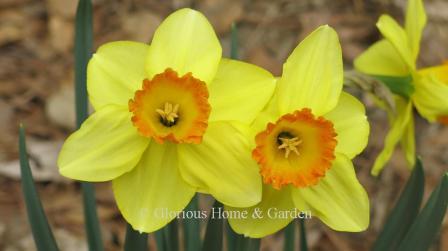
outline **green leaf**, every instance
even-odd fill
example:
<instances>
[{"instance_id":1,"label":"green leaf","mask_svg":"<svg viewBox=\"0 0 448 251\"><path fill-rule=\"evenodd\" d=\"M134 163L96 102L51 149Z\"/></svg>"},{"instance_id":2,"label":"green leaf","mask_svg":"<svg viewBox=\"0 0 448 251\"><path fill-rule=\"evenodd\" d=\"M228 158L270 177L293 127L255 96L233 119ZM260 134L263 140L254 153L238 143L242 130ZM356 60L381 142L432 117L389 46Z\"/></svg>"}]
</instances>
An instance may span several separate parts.
<instances>
[{"instance_id":1,"label":"green leaf","mask_svg":"<svg viewBox=\"0 0 448 251\"><path fill-rule=\"evenodd\" d=\"M127 251L148 251L148 243L147 238L148 240L148 235L145 233L140 233L134 230L131 225L127 224L127 228L125 241L124 250Z\"/></svg>"},{"instance_id":2,"label":"green leaf","mask_svg":"<svg viewBox=\"0 0 448 251\"><path fill-rule=\"evenodd\" d=\"M260 243L261 239L250 238L240 235L238 239L238 243L237 248L238 251L259 251L260 249Z\"/></svg>"},{"instance_id":3,"label":"green leaf","mask_svg":"<svg viewBox=\"0 0 448 251\"><path fill-rule=\"evenodd\" d=\"M403 77L397 77L385 76L375 75L373 76L382 82L394 93L402 96L409 99L414 92L415 88L412 82L412 80L413 80L411 75Z\"/></svg>"},{"instance_id":4,"label":"green leaf","mask_svg":"<svg viewBox=\"0 0 448 251\"><path fill-rule=\"evenodd\" d=\"M225 226L226 230L227 250L228 251L233 251L237 249L237 247L239 235L233 231L228 222L227 220Z\"/></svg>"},{"instance_id":5,"label":"green leaf","mask_svg":"<svg viewBox=\"0 0 448 251\"><path fill-rule=\"evenodd\" d=\"M92 5L90 0L80 0L77 8L75 26L75 96L76 118L76 124L78 129L88 116L88 105L86 79L87 65L92 53L93 30L92 23ZM100 251L104 250L101 238L101 235L98 218L96 210L96 204L93 185L82 181L81 186L83 194L83 202L85 222L85 226L87 234L88 243L90 251Z\"/></svg>"},{"instance_id":6,"label":"green leaf","mask_svg":"<svg viewBox=\"0 0 448 251\"><path fill-rule=\"evenodd\" d=\"M177 219L174 219L167 225L163 228L164 239L164 243L165 251L177 251L179 250L178 227L178 223Z\"/></svg>"},{"instance_id":7,"label":"green leaf","mask_svg":"<svg viewBox=\"0 0 448 251\"><path fill-rule=\"evenodd\" d=\"M421 161L418 157L416 163L416 164L410 177L394 208L387 219L383 229L380 233L371 250L374 251L395 251L408 231L418 213L422 201L424 188L424 173Z\"/></svg>"},{"instance_id":8,"label":"green leaf","mask_svg":"<svg viewBox=\"0 0 448 251\"><path fill-rule=\"evenodd\" d=\"M90 0L80 0L77 8L75 26L75 48L74 52L75 62L75 84L76 120L77 128L79 128L88 115L87 87L86 83L87 75L87 65L92 53L93 30L92 19L92 5Z\"/></svg>"},{"instance_id":9,"label":"green leaf","mask_svg":"<svg viewBox=\"0 0 448 251\"><path fill-rule=\"evenodd\" d=\"M184 230L184 242L185 250L188 251L196 251L200 250L201 240L200 242L200 237L199 233L200 233L199 219L195 218L190 218L192 219L185 219L183 220ZM188 206L186 207L185 211L197 212L199 210L198 203L198 195L196 194L190 202Z\"/></svg>"},{"instance_id":10,"label":"green leaf","mask_svg":"<svg viewBox=\"0 0 448 251\"><path fill-rule=\"evenodd\" d=\"M231 30L231 51L230 58L233 59L238 59L238 29L235 23L232 23Z\"/></svg>"},{"instance_id":11,"label":"green leaf","mask_svg":"<svg viewBox=\"0 0 448 251\"><path fill-rule=\"evenodd\" d=\"M36 190L29 164L26 147L24 127L21 125L19 129L19 150L20 164L22 188L26 206L28 217L37 251L57 251L58 248L44 212L39 196Z\"/></svg>"},{"instance_id":12,"label":"green leaf","mask_svg":"<svg viewBox=\"0 0 448 251\"><path fill-rule=\"evenodd\" d=\"M425 206L417 217L399 246L398 251L424 251L428 250L439 231L447 211L448 199L448 173L444 174L440 183L432 193Z\"/></svg>"},{"instance_id":13,"label":"green leaf","mask_svg":"<svg viewBox=\"0 0 448 251\"><path fill-rule=\"evenodd\" d=\"M296 228L295 220L294 220L285 228L284 233L284 246L283 250L286 251L294 251L295 249L295 226Z\"/></svg>"},{"instance_id":14,"label":"green leaf","mask_svg":"<svg viewBox=\"0 0 448 251\"><path fill-rule=\"evenodd\" d=\"M154 233L154 235L155 239L157 248L158 251L166 251L165 243L164 230L162 229L159 230Z\"/></svg>"},{"instance_id":15,"label":"green leaf","mask_svg":"<svg viewBox=\"0 0 448 251\"><path fill-rule=\"evenodd\" d=\"M203 248L202 246L202 251L222 251L223 247L223 221L225 221L221 218L213 218L211 213L210 215L204 239ZM219 201L215 201L213 208L223 208L223 206Z\"/></svg>"},{"instance_id":16,"label":"green leaf","mask_svg":"<svg viewBox=\"0 0 448 251\"><path fill-rule=\"evenodd\" d=\"M299 221L300 225L300 251L308 251L307 239L306 236L305 221L304 219L300 219Z\"/></svg>"}]
</instances>

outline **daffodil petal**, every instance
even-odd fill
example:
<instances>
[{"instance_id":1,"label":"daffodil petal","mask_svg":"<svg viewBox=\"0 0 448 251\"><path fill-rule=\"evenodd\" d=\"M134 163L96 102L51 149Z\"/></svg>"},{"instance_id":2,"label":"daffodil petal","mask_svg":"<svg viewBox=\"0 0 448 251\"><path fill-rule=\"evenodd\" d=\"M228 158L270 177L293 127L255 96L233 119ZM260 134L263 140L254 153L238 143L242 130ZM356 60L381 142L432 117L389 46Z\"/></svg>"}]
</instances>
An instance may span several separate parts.
<instances>
[{"instance_id":1,"label":"daffodil petal","mask_svg":"<svg viewBox=\"0 0 448 251\"><path fill-rule=\"evenodd\" d=\"M375 177L379 174L391 157L396 145L401 139L405 131L410 119L410 116L412 116L412 102L406 100L398 96L395 96L396 110L396 115L390 118L391 122L391 126L386 136L383 149L377 157L371 172Z\"/></svg>"},{"instance_id":2,"label":"daffodil petal","mask_svg":"<svg viewBox=\"0 0 448 251\"><path fill-rule=\"evenodd\" d=\"M162 72L167 68L171 68L181 75L191 72L194 77L206 82L210 83L214 76L217 70L222 51L219 41L211 25L203 14L197 11L189 9L181 9L168 16L157 29L154 35L148 54L146 65L146 69L150 77Z\"/></svg>"},{"instance_id":3,"label":"daffodil petal","mask_svg":"<svg viewBox=\"0 0 448 251\"><path fill-rule=\"evenodd\" d=\"M408 37L405 31L393 18L388 15L382 15L376 24L382 35L392 44L408 67L411 71L415 69L415 63L408 39Z\"/></svg>"},{"instance_id":4,"label":"daffodil petal","mask_svg":"<svg viewBox=\"0 0 448 251\"><path fill-rule=\"evenodd\" d=\"M408 36L409 43L413 54L414 61L417 60L420 48L420 42L423 30L426 24L427 19L424 7L422 0L408 0L405 22L405 29Z\"/></svg>"},{"instance_id":5,"label":"daffodil petal","mask_svg":"<svg viewBox=\"0 0 448 251\"><path fill-rule=\"evenodd\" d=\"M413 168L414 167L416 158L415 139L414 119L412 115L409 117L409 121L408 124L407 124L401 140L401 146L405 153L405 156L408 163L408 168Z\"/></svg>"},{"instance_id":6,"label":"daffodil petal","mask_svg":"<svg viewBox=\"0 0 448 251\"><path fill-rule=\"evenodd\" d=\"M446 64L441 66L428 68L421 71L417 74L417 78L415 82L415 91L412 97L412 99L419 113L424 117L431 122L434 122L438 116L448 115L448 64Z\"/></svg>"},{"instance_id":7,"label":"daffodil petal","mask_svg":"<svg viewBox=\"0 0 448 251\"><path fill-rule=\"evenodd\" d=\"M354 63L355 69L361 72L372 75L393 76L404 76L409 75L410 71L406 64L395 48L393 46L388 40L383 39L375 43L359 56L355 59Z\"/></svg>"},{"instance_id":8,"label":"daffodil petal","mask_svg":"<svg viewBox=\"0 0 448 251\"><path fill-rule=\"evenodd\" d=\"M268 102L274 92L275 86L275 78L267 71L254 65L235 60L223 59L220 63L215 78L209 86L209 90L210 96L209 100L212 110L209 121L238 121L246 123L251 123Z\"/></svg>"},{"instance_id":9,"label":"daffodil petal","mask_svg":"<svg viewBox=\"0 0 448 251\"><path fill-rule=\"evenodd\" d=\"M259 202L261 198L261 178L258 172L258 165L251 157L247 134L248 128L235 123L221 122L210 123L201 143L197 145L189 144L179 145L179 162L181 175L186 181L195 187L200 191L212 194L218 200L224 204L236 207L246 207L251 206Z\"/></svg>"},{"instance_id":10,"label":"daffodil petal","mask_svg":"<svg viewBox=\"0 0 448 251\"><path fill-rule=\"evenodd\" d=\"M269 185L263 185L263 193L261 202L252 207L246 208L225 207L226 210L232 212L237 212L241 215L246 214L248 217L233 217L229 218L229 223L233 230L238 233L253 238L260 238L275 233L289 224L294 219L287 215L284 218L277 213L282 212L291 211L295 209L289 189L275 190ZM261 214L257 214L257 212L261 212Z\"/></svg>"},{"instance_id":11,"label":"daffodil petal","mask_svg":"<svg viewBox=\"0 0 448 251\"><path fill-rule=\"evenodd\" d=\"M278 104L281 114L289 113L304 108L310 108L315 116L322 115L330 111L336 106L343 84L343 69L341 49L337 34L330 26L321 26L301 42L294 50L287 60L283 67L283 72L282 76L278 82Z\"/></svg>"},{"instance_id":12,"label":"daffodil petal","mask_svg":"<svg viewBox=\"0 0 448 251\"><path fill-rule=\"evenodd\" d=\"M59 154L58 161L59 170L62 175L73 179L87 181L106 181L111 180L129 171L135 167L148 144L149 140L139 135L131 122L131 115L127 110L127 108L113 105L108 105L92 114L82 125L80 129L72 134L65 142Z\"/></svg>"},{"instance_id":13,"label":"daffodil petal","mask_svg":"<svg viewBox=\"0 0 448 251\"><path fill-rule=\"evenodd\" d=\"M268 123L275 123L280 117L284 115L285 114L281 114L278 108L277 103L278 93L274 93L274 94L271 99L265 107L258 115L255 119L250 128L251 129L251 133L250 138L255 139L256 135L262 131L266 130ZM251 148L255 148L255 140L251 140Z\"/></svg>"},{"instance_id":14,"label":"daffodil petal","mask_svg":"<svg viewBox=\"0 0 448 251\"><path fill-rule=\"evenodd\" d=\"M338 105L329 113L325 115L325 118L331 121L334 125L335 130L337 134L337 144L335 152L342 153L351 159L363 151L367 144L369 133L369 124L366 117L364 105L354 97L346 92L342 92Z\"/></svg>"},{"instance_id":15,"label":"daffodil petal","mask_svg":"<svg viewBox=\"0 0 448 251\"><path fill-rule=\"evenodd\" d=\"M127 106L129 100L133 97L136 90L141 87L143 79L145 78L145 69L144 71L146 57L149 46L143 43L124 41L112 42L102 45L93 56L88 65L87 74L87 85L90 101L95 109L98 110L105 105L112 104Z\"/></svg>"},{"instance_id":16,"label":"daffodil petal","mask_svg":"<svg viewBox=\"0 0 448 251\"><path fill-rule=\"evenodd\" d=\"M352 162L345 156L341 154L337 154L336 158L330 170L326 173L325 177L321 179L317 185L305 188L295 189L291 189L294 202L296 207L302 210L311 210L312 214L321 220L332 229L339 231L357 232L365 230L369 224L369 200L365 190L357 179Z\"/></svg>"},{"instance_id":17,"label":"daffodil petal","mask_svg":"<svg viewBox=\"0 0 448 251\"><path fill-rule=\"evenodd\" d=\"M135 169L113 180L113 189L116 201L120 211L126 220L135 230L148 233L158 230L175 218L175 212L180 212L185 208L195 193L195 189L187 184L181 177L178 168L177 146L169 143L161 144L152 141Z\"/></svg>"}]
</instances>

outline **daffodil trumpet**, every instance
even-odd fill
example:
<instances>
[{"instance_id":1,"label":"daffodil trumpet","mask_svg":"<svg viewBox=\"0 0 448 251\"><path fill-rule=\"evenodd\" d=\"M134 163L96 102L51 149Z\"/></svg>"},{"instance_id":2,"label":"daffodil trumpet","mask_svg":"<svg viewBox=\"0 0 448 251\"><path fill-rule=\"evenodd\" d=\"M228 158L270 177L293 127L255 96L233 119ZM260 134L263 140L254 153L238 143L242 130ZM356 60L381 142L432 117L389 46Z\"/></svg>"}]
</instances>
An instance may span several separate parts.
<instances>
[{"instance_id":1,"label":"daffodil trumpet","mask_svg":"<svg viewBox=\"0 0 448 251\"><path fill-rule=\"evenodd\" d=\"M199 12L189 9L181 9L168 16L156 30L150 45L127 41L111 42L100 47L89 62L87 72L87 86L90 101L96 111L65 141L59 156L58 163L61 174L72 179L96 182L112 180L115 199L122 214L135 230L142 232L152 232L163 227L176 216L158 217L154 214L158 210L183 211L196 192L208 193L223 203L237 207L251 206L261 201L261 180L256 162L250 157L249 126L269 100L275 87L275 80L270 73L258 67L238 61L221 58L222 50L218 39L207 19Z\"/></svg>"},{"instance_id":2,"label":"daffodil trumpet","mask_svg":"<svg viewBox=\"0 0 448 251\"><path fill-rule=\"evenodd\" d=\"M305 212L320 219L331 228L340 231L364 231L369 223L369 202L366 192L357 179L353 165L351 160L365 148L369 133L369 125L366 118L364 106L355 98L342 90L343 80L342 54L337 34L330 26L322 26L313 32L298 45L284 64L282 76L278 78L276 88L270 102L255 120L251 128L253 137L252 146L252 157L258 164L263 182L261 202L249 208L238 208L227 205L226 210L233 211L238 210L246 212L249 217L241 218L230 218L229 223L236 232L254 238L260 238L278 231L295 219L294 214L282 214L282 217L271 217L273 209L282 212Z\"/></svg>"},{"instance_id":3,"label":"daffodil trumpet","mask_svg":"<svg viewBox=\"0 0 448 251\"><path fill-rule=\"evenodd\" d=\"M448 64L421 69L417 69L416 63L420 50L420 42L423 30L427 22L427 18L422 0L408 0L404 27L401 27L390 15L382 15L377 22L377 26L384 38L373 45L357 58L354 63L356 69L364 73L375 76L381 80L396 94L396 111L388 110L390 129L386 137L383 149L377 158L372 169L372 175L378 175L390 158L396 145L400 142L411 169L415 163L415 143L413 109L415 107L419 114L430 122L438 122L448 125Z\"/></svg>"}]
</instances>

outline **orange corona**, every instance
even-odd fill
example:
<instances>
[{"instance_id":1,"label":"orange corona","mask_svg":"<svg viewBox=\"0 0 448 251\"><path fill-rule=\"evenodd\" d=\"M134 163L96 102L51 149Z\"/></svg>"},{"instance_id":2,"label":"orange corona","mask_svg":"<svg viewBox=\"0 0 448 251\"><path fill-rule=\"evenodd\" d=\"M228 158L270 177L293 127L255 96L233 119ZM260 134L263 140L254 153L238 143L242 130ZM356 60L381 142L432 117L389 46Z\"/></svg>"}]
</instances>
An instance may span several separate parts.
<instances>
[{"instance_id":1,"label":"orange corona","mask_svg":"<svg viewBox=\"0 0 448 251\"><path fill-rule=\"evenodd\" d=\"M439 116L437 119L439 122L443 124L448 126L448 115L446 116Z\"/></svg>"},{"instance_id":2,"label":"orange corona","mask_svg":"<svg viewBox=\"0 0 448 251\"><path fill-rule=\"evenodd\" d=\"M155 75L151 80L145 79L143 82L142 89L135 92L134 99L129 100L129 111L133 113L132 122L142 136L153 138L157 143L164 143L165 140L175 143L201 143L203 135L208 125L208 120L211 109L208 100L209 94L205 83L202 81L193 77L190 72L181 77L174 71L168 68L163 73Z\"/></svg>"},{"instance_id":3,"label":"orange corona","mask_svg":"<svg viewBox=\"0 0 448 251\"><path fill-rule=\"evenodd\" d=\"M256 137L256 147L252 153L253 158L257 161L260 166L260 172L263 178L264 184L271 184L274 188L278 189L290 184L296 187L305 187L317 184L317 183L331 167L332 163L335 158L334 151L337 144L335 131L332 122L322 117L315 117L310 110L306 108L283 116L275 123L269 123L264 131L260 132Z\"/></svg>"}]
</instances>

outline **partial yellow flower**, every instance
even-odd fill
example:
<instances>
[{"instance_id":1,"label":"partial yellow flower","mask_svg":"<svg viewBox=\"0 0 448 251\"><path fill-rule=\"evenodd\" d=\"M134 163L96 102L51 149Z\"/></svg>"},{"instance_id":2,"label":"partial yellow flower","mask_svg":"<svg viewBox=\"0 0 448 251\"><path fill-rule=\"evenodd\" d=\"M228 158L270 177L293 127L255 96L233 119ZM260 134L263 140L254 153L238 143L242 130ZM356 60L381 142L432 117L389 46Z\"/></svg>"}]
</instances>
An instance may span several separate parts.
<instances>
[{"instance_id":1,"label":"partial yellow flower","mask_svg":"<svg viewBox=\"0 0 448 251\"><path fill-rule=\"evenodd\" d=\"M292 53L284 65L282 75L278 80L276 89L270 102L257 118L252 127L254 138L252 156L258 163L263 181L263 193L261 202L249 208L238 208L227 205L226 210L248 211L249 218L233 218L229 220L231 227L237 232L251 237L258 238L274 233L287 225L294 219L290 216L285 218L268 217L268 211L274 209L283 211L308 210L331 228L341 231L361 231L367 228L369 221L369 202L366 192L357 179L351 159L364 149L368 141L369 127L365 114L364 106L354 97L342 91L343 77L343 69L341 49L336 32L328 26L322 26L302 41ZM263 212L262 219L250 216L258 210Z\"/></svg>"},{"instance_id":2,"label":"partial yellow flower","mask_svg":"<svg viewBox=\"0 0 448 251\"><path fill-rule=\"evenodd\" d=\"M189 9L182 9L168 16L157 29L150 45L124 41L107 43L99 48L88 64L87 85L90 100L96 111L67 139L59 155L58 164L62 175L78 180L91 181L113 181L113 189L118 206L125 219L138 231L151 232L161 228L175 217L175 212L183 210L197 191L211 194L221 202L236 207L252 206L261 200L261 180L256 162L250 158L249 126L271 97L275 86L275 81L270 73L258 67L238 61L221 58L222 49L212 27L202 13Z\"/></svg>"},{"instance_id":3,"label":"partial yellow flower","mask_svg":"<svg viewBox=\"0 0 448 251\"><path fill-rule=\"evenodd\" d=\"M431 122L440 122L447 125L448 111L448 65L444 65L418 70L416 66L416 62L419 54L422 32L426 24L427 19L422 0L409 0L408 2L405 20L405 26L401 27L393 18L387 15L382 15L377 23L377 27L385 38L374 44L356 59L354 63L357 70L381 78L392 77L399 81L388 84L392 91L408 86L407 94L395 97L397 104L397 111L388 111L390 120L390 129L386 138L384 148L376 160L371 174L378 175L390 158L397 143L401 141L409 166L413 167L415 163L415 145L412 107L415 106L419 114Z\"/></svg>"}]
</instances>

